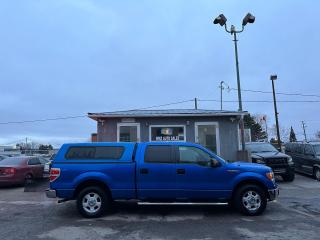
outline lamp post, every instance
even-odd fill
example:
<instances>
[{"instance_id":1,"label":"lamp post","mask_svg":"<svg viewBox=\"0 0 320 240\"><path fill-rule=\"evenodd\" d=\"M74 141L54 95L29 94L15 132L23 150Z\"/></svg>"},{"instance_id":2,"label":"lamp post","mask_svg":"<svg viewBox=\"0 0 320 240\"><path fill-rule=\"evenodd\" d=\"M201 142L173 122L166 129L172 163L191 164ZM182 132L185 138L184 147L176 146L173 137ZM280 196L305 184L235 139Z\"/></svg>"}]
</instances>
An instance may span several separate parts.
<instances>
[{"instance_id":1,"label":"lamp post","mask_svg":"<svg viewBox=\"0 0 320 240\"><path fill-rule=\"evenodd\" d=\"M235 50L236 72L237 78L238 98L238 101L239 107L238 111L241 112L243 111L242 105L241 88L240 80L239 63L238 59L237 34L242 32L244 31L244 27L249 23L254 23L255 19L255 18L252 14L248 13L244 18L242 22L242 29L240 30L236 30L235 26L233 25L232 24L230 30L228 30L226 22L227 22L227 18L222 14L221 14L216 18L215 18L213 22L214 24L218 24L225 27L225 31L230 34L233 35L233 38ZM245 149L244 128L244 124L243 115L241 115L240 122L241 143L242 148L243 152Z\"/></svg>"},{"instance_id":2,"label":"lamp post","mask_svg":"<svg viewBox=\"0 0 320 240\"><path fill-rule=\"evenodd\" d=\"M279 127L278 116L277 105L276 101L276 97L274 85L274 81L277 80L277 75L272 75L271 74L270 79L272 82L273 97L274 105L275 117L276 123L277 139L278 147L281 152L281 143Z\"/></svg>"}]
</instances>

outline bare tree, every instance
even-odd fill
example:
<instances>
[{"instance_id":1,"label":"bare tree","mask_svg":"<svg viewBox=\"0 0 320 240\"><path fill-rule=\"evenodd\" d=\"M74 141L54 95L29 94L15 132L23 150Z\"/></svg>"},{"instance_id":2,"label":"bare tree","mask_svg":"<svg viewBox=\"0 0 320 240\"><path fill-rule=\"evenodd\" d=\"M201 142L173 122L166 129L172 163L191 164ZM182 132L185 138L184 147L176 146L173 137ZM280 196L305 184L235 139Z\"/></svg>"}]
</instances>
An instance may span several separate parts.
<instances>
[{"instance_id":1,"label":"bare tree","mask_svg":"<svg viewBox=\"0 0 320 240\"><path fill-rule=\"evenodd\" d=\"M279 128L281 141L284 142L288 142L290 137L290 128L285 127L280 125ZM276 125L274 123L270 129L270 131L273 136L274 139L277 135Z\"/></svg>"}]
</instances>

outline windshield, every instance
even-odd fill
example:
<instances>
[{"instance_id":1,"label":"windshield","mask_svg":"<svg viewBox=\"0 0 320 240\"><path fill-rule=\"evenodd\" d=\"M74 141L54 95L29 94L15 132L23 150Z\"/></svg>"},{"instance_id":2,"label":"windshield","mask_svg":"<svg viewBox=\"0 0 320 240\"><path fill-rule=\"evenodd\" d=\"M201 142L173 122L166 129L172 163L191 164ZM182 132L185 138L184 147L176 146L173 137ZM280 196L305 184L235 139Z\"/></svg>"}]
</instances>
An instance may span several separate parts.
<instances>
[{"instance_id":1,"label":"windshield","mask_svg":"<svg viewBox=\"0 0 320 240\"><path fill-rule=\"evenodd\" d=\"M316 155L320 155L320 144L318 145L313 145L314 150L316 154Z\"/></svg>"},{"instance_id":2,"label":"windshield","mask_svg":"<svg viewBox=\"0 0 320 240\"><path fill-rule=\"evenodd\" d=\"M20 165L21 163L26 161L26 159L24 158L8 157L10 158L6 158L2 160L0 164L3 165Z\"/></svg>"},{"instance_id":3,"label":"windshield","mask_svg":"<svg viewBox=\"0 0 320 240\"><path fill-rule=\"evenodd\" d=\"M278 150L270 144L268 143L264 143L266 144L248 144L246 145L246 149L253 153L264 152L278 152Z\"/></svg>"}]
</instances>

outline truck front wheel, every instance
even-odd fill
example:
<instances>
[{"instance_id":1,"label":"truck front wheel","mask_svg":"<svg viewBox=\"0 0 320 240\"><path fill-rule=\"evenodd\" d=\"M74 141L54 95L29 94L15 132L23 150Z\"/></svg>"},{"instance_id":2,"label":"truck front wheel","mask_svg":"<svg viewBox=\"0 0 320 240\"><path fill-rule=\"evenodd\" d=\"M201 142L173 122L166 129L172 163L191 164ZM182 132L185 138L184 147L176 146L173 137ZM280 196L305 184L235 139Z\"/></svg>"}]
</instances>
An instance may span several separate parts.
<instances>
[{"instance_id":1,"label":"truck front wheel","mask_svg":"<svg viewBox=\"0 0 320 240\"><path fill-rule=\"evenodd\" d=\"M105 211L107 207L107 206L110 202L108 195L104 190L99 187L90 186L81 190L77 198L77 208L81 215L87 218L93 218L100 217Z\"/></svg>"},{"instance_id":2,"label":"truck front wheel","mask_svg":"<svg viewBox=\"0 0 320 240\"><path fill-rule=\"evenodd\" d=\"M265 210L267 203L267 198L266 194L262 188L257 185L250 184L242 186L240 188L236 190L233 200L233 204L238 211L246 215L253 216L259 215Z\"/></svg>"}]
</instances>

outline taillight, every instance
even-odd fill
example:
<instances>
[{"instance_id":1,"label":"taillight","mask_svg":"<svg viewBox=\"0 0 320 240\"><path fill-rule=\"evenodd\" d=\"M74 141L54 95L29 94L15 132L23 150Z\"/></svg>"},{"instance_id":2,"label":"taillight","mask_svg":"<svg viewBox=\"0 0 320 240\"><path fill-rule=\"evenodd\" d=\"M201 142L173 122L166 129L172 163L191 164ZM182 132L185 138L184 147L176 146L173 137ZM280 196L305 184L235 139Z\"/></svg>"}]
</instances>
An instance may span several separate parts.
<instances>
[{"instance_id":1,"label":"taillight","mask_svg":"<svg viewBox=\"0 0 320 240\"><path fill-rule=\"evenodd\" d=\"M50 182L52 182L56 180L60 175L60 168L51 168L50 171L50 177L49 175Z\"/></svg>"},{"instance_id":2,"label":"taillight","mask_svg":"<svg viewBox=\"0 0 320 240\"><path fill-rule=\"evenodd\" d=\"M16 173L16 169L14 168L5 168L3 172L5 176L6 175L14 175Z\"/></svg>"}]
</instances>

